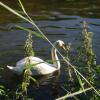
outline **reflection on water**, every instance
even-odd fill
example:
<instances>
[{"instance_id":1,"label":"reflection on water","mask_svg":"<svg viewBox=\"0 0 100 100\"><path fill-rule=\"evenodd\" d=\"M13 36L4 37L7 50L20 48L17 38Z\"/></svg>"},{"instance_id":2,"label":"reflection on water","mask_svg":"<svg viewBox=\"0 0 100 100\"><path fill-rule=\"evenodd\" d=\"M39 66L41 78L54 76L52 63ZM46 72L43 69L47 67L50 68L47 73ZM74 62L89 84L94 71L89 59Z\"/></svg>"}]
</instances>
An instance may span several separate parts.
<instances>
[{"instance_id":1,"label":"reflection on water","mask_svg":"<svg viewBox=\"0 0 100 100\"><path fill-rule=\"evenodd\" d=\"M27 11L31 17L39 27L50 40L52 43L59 39L63 40L66 42L64 43L70 42L74 45L72 46L75 47L80 44L80 36L82 29L82 23L84 19L88 22L90 31L94 32L93 43L93 47L97 56L97 60L99 64L100 62L100 58L99 60L100 54L99 52L100 48L100 22L100 1L98 0L50 0L28 0L28 3L26 0L22 0L25 7ZM10 84L16 80L13 80L18 78L19 77L13 78L13 73L9 72L7 68L6 70L6 65L15 65L16 61L20 60L24 55L24 44L26 37L27 33L23 31L14 28L14 25L19 25L32 29L32 26L25 21L21 19L10 13L2 7L0 7L0 65L5 68L5 72L4 73L8 75L10 77L6 77L4 74L4 79L9 81L8 83ZM44 60L51 59L51 55L50 52L51 51L51 47L48 42L33 36L33 44L36 55L37 56L44 59ZM43 87L38 88L40 89L35 88L35 91L37 90L38 93L44 96L45 95L49 93L48 92L53 91L53 88L51 91L51 86L46 85ZM15 9L20 10L21 10L17 3L19 1L15 0L5 0L0 0ZM62 73L59 78L61 81L65 79L66 80L65 72L63 70L63 66L61 70ZM42 84L46 84L45 79L46 78L41 78L40 83ZM44 95L41 91L44 91L45 89ZM50 81L55 83L54 80ZM0 82L3 82L2 78ZM38 96L35 92L34 94ZM53 99L52 97L50 100Z\"/></svg>"},{"instance_id":2,"label":"reflection on water","mask_svg":"<svg viewBox=\"0 0 100 100\"><path fill-rule=\"evenodd\" d=\"M2 75L2 79L4 80L1 81L3 85L4 83L6 87L12 88L17 87L15 86L19 83L21 83L23 77L20 75L18 75L14 73L10 70L7 68L3 71ZM58 82L60 75L60 70L59 70L55 72L47 75L38 76L34 76L34 77L38 82L40 87L41 84L42 85L48 85L50 81L57 82ZM9 77L8 78L8 76L9 76Z\"/></svg>"},{"instance_id":3,"label":"reflection on water","mask_svg":"<svg viewBox=\"0 0 100 100\"><path fill-rule=\"evenodd\" d=\"M39 100L40 97L42 100L46 100L48 97L48 100L52 100L49 98L55 99L53 98L57 98L58 95L59 97L59 91L62 92L60 88L60 80L59 82L60 74L60 70L56 72L55 73L43 76L34 76L35 80L36 79L39 84L35 85L33 81L31 81L31 84L30 84L28 92L30 96L34 97L35 100ZM20 84L21 84L22 80L22 76L19 76L13 73L8 69L6 69L2 74L2 80L0 80L1 85L2 84L7 88L9 88L9 91L14 89L15 88Z\"/></svg>"}]
</instances>

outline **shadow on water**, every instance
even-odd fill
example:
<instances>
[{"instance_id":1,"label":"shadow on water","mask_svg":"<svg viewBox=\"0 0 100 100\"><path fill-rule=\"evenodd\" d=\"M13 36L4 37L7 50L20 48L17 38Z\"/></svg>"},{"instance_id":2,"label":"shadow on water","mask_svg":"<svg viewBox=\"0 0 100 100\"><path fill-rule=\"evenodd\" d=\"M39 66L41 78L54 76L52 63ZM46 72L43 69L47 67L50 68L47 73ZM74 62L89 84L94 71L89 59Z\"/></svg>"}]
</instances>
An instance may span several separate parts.
<instances>
[{"instance_id":1,"label":"shadow on water","mask_svg":"<svg viewBox=\"0 0 100 100\"><path fill-rule=\"evenodd\" d=\"M46 99L51 100L53 100L63 94L64 94L64 92L61 88L60 85L63 84L63 81L61 84L59 80L60 80L61 71L59 71L61 70L57 71L51 74L43 76L34 76L34 78L38 81L39 85L36 85L32 80L29 87L28 88L28 92L29 96L34 98L36 100L40 100L40 98L43 100L48 100ZM8 89L10 90L8 91L11 91L16 88L17 88L20 83L21 85L22 79L23 76L14 74L13 72L8 69L5 69L2 74L2 80L0 80L2 85L3 85Z\"/></svg>"},{"instance_id":2,"label":"shadow on water","mask_svg":"<svg viewBox=\"0 0 100 100\"><path fill-rule=\"evenodd\" d=\"M2 72L2 80L3 78L2 83L3 84L7 87L9 88L13 88L16 87L17 84L22 82L23 76L24 75L18 75L14 73L10 70L7 68ZM35 80L36 78L39 83L39 85L44 85L49 84L49 81L53 79L53 81L57 82L59 79L60 75L60 71L61 70L57 71L51 74L46 75L34 76Z\"/></svg>"},{"instance_id":3,"label":"shadow on water","mask_svg":"<svg viewBox=\"0 0 100 100\"><path fill-rule=\"evenodd\" d=\"M52 43L59 39L63 40L66 43L71 42L73 45L73 47L77 47L80 43L80 36L82 29L82 24L83 20L87 21L89 25L89 31L90 31L94 32L93 41L93 48L97 56L97 63L100 63L100 51L99 53L100 47L100 12L100 1L98 0L47 0L28 0L28 3L26 0L22 0L23 3L27 11L31 17L39 27L49 39ZM6 65L15 65L15 63L19 60L23 58L24 54L24 45L26 38L26 32L13 28L15 25L19 25L32 29L31 25L5 10L4 8L0 7L0 65L1 69L3 66L4 70L1 77L0 78L0 84L4 84L9 88L14 87L18 84L21 83L22 77L23 76L18 76L11 72L6 68ZM61 73L60 76L56 74L52 75L53 76L39 77L37 78L40 83L40 84L39 88L34 86L32 88L30 87L29 91L28 91L30 95L34 95L36 99L37 100L47 100L52 100L58 96L61 96L65 94L65 90L64 92L60 87L60 86L68 81L66 77L66 72L64 71L64 67L62 63ZM50 53L51 47L48 42L33 36L33 43L34 49L36 53L36 56L41 58L45 60L50 59L51 59ZM20 7L18 7L17 0L1 0L1 1L15 9L20 10Z\"/></svg>"}]
</instances>

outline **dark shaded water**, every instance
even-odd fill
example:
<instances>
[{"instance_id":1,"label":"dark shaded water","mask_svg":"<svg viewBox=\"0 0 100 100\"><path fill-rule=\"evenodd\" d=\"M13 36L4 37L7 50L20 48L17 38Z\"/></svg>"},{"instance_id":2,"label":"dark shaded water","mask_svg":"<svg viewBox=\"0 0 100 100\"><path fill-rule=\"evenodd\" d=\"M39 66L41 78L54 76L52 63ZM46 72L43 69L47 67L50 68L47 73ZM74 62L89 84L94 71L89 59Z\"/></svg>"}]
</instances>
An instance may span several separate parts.
<instances>
[{"instance_id":1,"label":"dark shaded water","mask_svg":"<svg viewBox=\"0 0 100 100\"><path fill-rule=\"evenodd\" d=\"M27 0L22 0L25 7L27 11L31 17L35 22L38 26L50 40L52 43L57 40L60 39L66 42L70 42L74 45L72 46L75 47L80 44L80 36L82 29L82 23L85 19L88 22L90 31L94 32L93 41L93 47L95 52L97 56L97 62L100 63L100 58L99 60L100 54L99 52L100 48L100 1L98 0L50 0L31 0L25 1ZM27 33L23 31L21 31L17 29L13 29L11 28L15 25L20 25L28 28L32 28L32 26L23 20L10 13L6 10L4 8L0 7L0 65L6 68L6 65L14 65L19 59L23 58L24 54L24 50L23 48ZM34 44L33 42L35 53L36 51L36 56L37 56L44 59L44 60L51 59L51 57L50 53L51 47L48 42L45 41L41 39L37 38L33 36L33 38ZM42 93L40 96L41 98L42 95L47 97L44 99L48 98L48 94L49 94L51 98L50 92L54 91L48 86L48 90L46 86L36 90L41 94ZM0 0L2 1L6 4L15 9L20 10L20 7L18 7L17 0ZM10 78L6 77L7 74L10 77L12 77L11 72L10 72L6 69L4 73L7 81ZM60 80L63 85L65 79L66 79L63 73L65 73L66 72L62 72ZM63 69L64 65L63 67L62 65L62 71ZM12 80L10 81L13 81L13 78L11 78ZM43 91L46 90L45 92L40 92ZM61 91L59 88L58 91ZM39 94L36 98L38 97L39 98Z\"/></svg>"}]
</instances>

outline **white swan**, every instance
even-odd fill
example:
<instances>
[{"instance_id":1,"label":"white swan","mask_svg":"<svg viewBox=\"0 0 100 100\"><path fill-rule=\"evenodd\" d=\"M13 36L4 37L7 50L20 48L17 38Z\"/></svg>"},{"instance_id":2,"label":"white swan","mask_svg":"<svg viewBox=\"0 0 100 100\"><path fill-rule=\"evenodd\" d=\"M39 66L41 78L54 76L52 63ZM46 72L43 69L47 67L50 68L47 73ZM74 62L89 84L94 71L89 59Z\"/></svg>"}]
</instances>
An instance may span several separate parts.
<instances>
[{"instance_id":1,"label":"white swan","mask_svg":"<svg viewBox=\"0 0 100 100\"><path fill-rule=\"evenodd\" d=\"M31 72L32 70L32 75L44 75L52 73L55 71L60 69L60 62L57 55L57 51L56 48L53 48L59 46L63 48L64 49L65 49L64 45L65 45L63 41L62 40L58 40L54 43L54 47L52 47L51 54L53 62L53 64L50 64L37 57L31 57L33 56L28 57L25 57L25 58L21 60L16 63L16 67L10 66L7 65L8 68L14 72L18 74L22 74L22 73L25 68L25 65L28 58L30 62L30 64L34 64L35 66L34 65L32 69Z\"/></svg>"}]
</instances>

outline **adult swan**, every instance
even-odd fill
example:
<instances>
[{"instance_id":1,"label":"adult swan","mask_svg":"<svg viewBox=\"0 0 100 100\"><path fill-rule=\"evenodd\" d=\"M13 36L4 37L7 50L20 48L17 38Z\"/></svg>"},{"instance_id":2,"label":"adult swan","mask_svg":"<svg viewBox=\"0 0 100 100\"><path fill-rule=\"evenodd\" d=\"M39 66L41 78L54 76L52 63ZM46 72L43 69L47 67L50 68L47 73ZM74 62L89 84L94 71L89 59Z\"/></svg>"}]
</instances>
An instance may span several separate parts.
<instances>
[{"instance_id":1,"label":"adult swan","mask_svg":"<svg viewBox=\"0 0 100 100\"><path fill-rule=\"evenodd\" d=\"M7 65L8 68L14 72L18 74L22 74L23 70L24 71L27 59L31 62L29 63L34 65L31 70L32 71L32 75L44 75L52 73L60 69L60 62L57 55L57 51L55 47L59 46L60 47L64 49L65 49L64 45L65 45L63 41L62 40L58 40L54 43L54 47L52 47L51 54L53 62L53 64L50 64L37 57L31 57L33 56L25 57L25 58L21 60L16 63L16 67L10 66Z\"/></svg>"}]
</instances>

